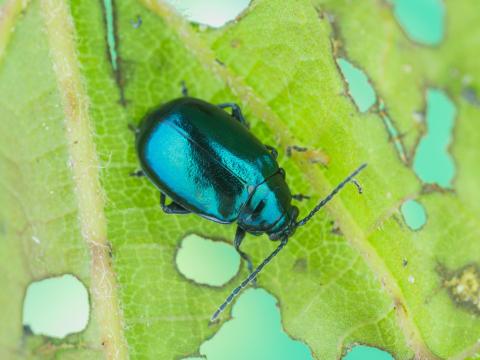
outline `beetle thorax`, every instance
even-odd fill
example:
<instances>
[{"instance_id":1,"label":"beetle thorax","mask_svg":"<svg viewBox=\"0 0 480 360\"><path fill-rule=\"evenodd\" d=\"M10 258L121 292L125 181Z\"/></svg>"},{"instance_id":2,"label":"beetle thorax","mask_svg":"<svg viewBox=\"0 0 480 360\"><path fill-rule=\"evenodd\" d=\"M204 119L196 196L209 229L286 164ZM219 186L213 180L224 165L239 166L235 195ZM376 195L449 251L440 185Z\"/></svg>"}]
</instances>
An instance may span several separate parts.
<instances>
[{"instance_id":1,"label":"beetle thorax","mask_svg":"<svg viewBox=\"0 0 480 360\"><path fill-rule=\"evenodd\" d=\"M292 227L298 214L298 209L291 205L291 196L290 191L284 179L282 172L278 172L255 188L250 196L248 201L242 209L237 221L240 227L251 233L258 234L264 233L273 234L291 232Z\"/></svg>"}]
</instances>

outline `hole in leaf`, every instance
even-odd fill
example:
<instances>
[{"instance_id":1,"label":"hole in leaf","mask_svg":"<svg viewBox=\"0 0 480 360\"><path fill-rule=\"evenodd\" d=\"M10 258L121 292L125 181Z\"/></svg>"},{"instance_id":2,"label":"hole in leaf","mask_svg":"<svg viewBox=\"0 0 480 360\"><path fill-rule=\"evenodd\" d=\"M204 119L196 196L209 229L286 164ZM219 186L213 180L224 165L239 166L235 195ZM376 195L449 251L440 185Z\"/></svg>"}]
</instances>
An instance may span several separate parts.
<instances>
[{"instance_id":1,"label":"hole in leaf","mask_svg":"<svg viewBox=\"0 0 480 360\"><path fill-rule=\"evenodd\" d=\"M415 231L420 229L425 225L427 218L425 209L422 204L414 200L406 200L401 206L401 212L405 222L410 229Z\"/></svg>"},{"instance_id":2,"label":"hole in leaf","mask_svg":"<svg viewBox=\"0 0 480 360\"><path fill-rule=\"evenodd\" d=\"M195 234L192 234L185 237L182 241L176 256L176 263L179 271L185 277L198 283L213 286L221 286L225 284L237 274L240 266L240 257L232 245L223 242L206 239Z\"/></svg>"},{"instance_id":3,"label":"hole in leaf","mask_svg":"<svg viewBox=\"0 0 480 360\"><path fill-rule=\"evenodd\" d=\"M238 299L232 309L232 319L223 324L219 331L212 338L203 343L200 348L200 353L210 360L242 360L246 359L253 360L275 359L280 360L311 360L312 356L308 347L302 342L291 339L282 328L280 312L275 298L263 289L247 289Z\"/></svg>"},{"instance_id":4,"label":"hole in leaf","mask_svg":"<svg viewBox=\"0 0 480 360\"><path fill-rule=\"evenodd\" d=\"M442 0L390 0L394 6L394 14L398 22L410 39L416 42L427 45L437 45L442 41L444 34L444 22L445 12Z\"/></svg>"},{"instance_id":5,"label":"hole in leaf","mask_svg":"<svg viewBox=\"0 0 480 360\"><path fill-rule=\"evenodd\" d=\"M360 112L366 112L376 103L376 94L366 75L363 71L356 67L344 58L338 58L337 61L343 76L348 84L348 91Z\"/></svg>"},{"instance_id":6,"label":"hole in leaf","mask_svg":"<svg viewBox=\"0 0 480 360\"><path fill-rule=\"evenodd\" d=\"M413 168L415 172L424 183L437 184L444 188L451 188L451 183L455 174L455 166L452 158L448 151L448 147L451 141L456 111L455 105L443 91L435 89L429 89L427 93L427 110L426 117L427 133L422 138L416 150L413 164Z\"/></svg>"},{"instance_id":7,"label":"hole in leaf","mask_svg":"<svg viewBox=\"0 0 480 360\"><path fill-rule=\"evenodd\" d=\"M62 276L49 278L42 280L33 282L28 286L25 297L23 307L23 325L31 330L33 334L58 338L62 338L69 334L83 331L86 327L88 322L90 308L87 289L82 282L72 275L67 274Z\"/></svg>"},{"instance_id":8,"label":"hole in leaf","mask_svg":"<svg viewBox=\"0 0 480 360\"><path fill-rule=\"evenodd\" d=\"M109 49L110 60L114 71L117 71L118 64L117 63L117 56L118 58L116 43L114 24L114 13L112 0L103 0L103 4L105 11L105 17L107 37L107 41Z\"/></svg>"},{"instance_id":9,"label":"hole in leaf","mask_svg":"<svg viewBox=\"0 0 480 360\"><path fill-rule=\"evenodd\" d=\"M377 348L364 345L357 345L347 352L347 353L343 358L343 360L366 360L364 359L373 360L392 360L394 359L391 354L385 351L381 350Z\"/></svg>"},{"instance_id":10,"label":"hole in leaf","mask_svg":"<svg viewBox=\"0 0 480 360\"><path fill-rule=\"evenodd\" d=\"M250 0L204 0L200 1L196 0L166 0L190 21L215 27L220 27L229 21L234 20L242 11L248 7Z\"/></svg>"}]
</instances>

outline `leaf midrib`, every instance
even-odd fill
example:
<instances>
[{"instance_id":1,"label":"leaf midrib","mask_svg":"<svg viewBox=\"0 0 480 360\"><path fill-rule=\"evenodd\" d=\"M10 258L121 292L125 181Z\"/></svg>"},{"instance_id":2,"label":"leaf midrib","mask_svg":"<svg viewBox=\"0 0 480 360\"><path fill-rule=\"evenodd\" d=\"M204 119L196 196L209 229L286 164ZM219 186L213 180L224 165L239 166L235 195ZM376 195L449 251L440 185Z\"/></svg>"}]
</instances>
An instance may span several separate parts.
<instances>
[{"instance_id":1,"label":"leaf midrib","mask_svg":"<svg viewBox=\"0 0 480 360\"><path fill-rule=\"evenodd\" d=\"M78 208L81 235L90 251L90 266L92 307L91 311L100 329L100 343L107 359L128 359L127 346L123 331L123 321L118 299L116 280L110 261L106 219L98 171L99 165L90 125L89 100L81 80L81 72L76 52L75 33L70 11L67 4L61 0L41 0L41 9L49 44L50 56L57 82L57 87L62 103L65 116L65 134L67 141Z\"/></svg>"}]
</instances>

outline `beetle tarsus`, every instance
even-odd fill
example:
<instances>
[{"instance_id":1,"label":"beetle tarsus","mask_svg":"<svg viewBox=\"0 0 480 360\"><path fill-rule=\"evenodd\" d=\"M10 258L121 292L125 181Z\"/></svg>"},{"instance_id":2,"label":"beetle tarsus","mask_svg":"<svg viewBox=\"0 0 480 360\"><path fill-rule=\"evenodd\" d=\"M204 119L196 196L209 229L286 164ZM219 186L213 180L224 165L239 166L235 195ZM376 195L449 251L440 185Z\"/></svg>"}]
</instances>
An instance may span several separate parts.
<instances>
[{"instance_id":1,"label":"beetle tarsus","mask_svg":"<svg viewBox=\"0 0 480 360\"><path fill-rule=\"evenodd\" d=\"M186 97L188 96L188 89L184 80L182 80L181 83L181 91L183 96Z\"/></svg>"},{"instance_id":2,"label":"beetle tarsus","mask_svg":"<svg viewBox=\"0 0 480 360\"><path fill-rule=\"evenodd\" d=\"M166 200L166 198L165 194L161 193L160 198L160 204L162 208L163 211L167 214L188 214L191 212L180 205L172 201L171 203L167 205L165 204Z\"/></svg>"},{"instance_id":3,"label":"beetle tarsus","mask_svg":"<svg viewBox=\"0 0 480 360\"><path fill-rule=\"evenodd\" d=\"M138 134L140 130L139 129L138 127L131 123L128 124L128 129L133 133L136 135Z\"/></svg>"},{"instance_id":4,"label":"beetle tarsus","mask_svg":"<svg viewBox=\"0 0 480 360\"><path fill-rule=\"evenodd\" d=\"M301 201L310 199L311 197L307 195L299 194L293 194L292 197L292 199L294 199L298 201Z\"/></svg>"},{"instance_id":5,"label":"beetle tarsus","mask_svg":"<svg viewBox=\"0 0 480 360\"><path fill-rule=\"evenodd\" d=\"M137 170L135 171L130 173L129 175L133 177L143 177L145 176L145 172L144 174L143 170Z\"/></svg>"},{"instance_id":6,"label":"beetle tarsus","mask_svg":"<svg viewBox=\"0 0 480 360\"><path fill-rule=\"evenodd\" d=\"M265 144L265 147L269 150L271 154L274 159L277 159L278 155L278 151L272 146Z\"/></svg>"},{"instance_id":7,"label":"beetle tarsus","mask_svg":"<svg viewBox=\"0 0 480 360\"><path fill-rule=\"evenodd\" d=\"M227 108L231 108L232 111L231 116L237 120L246 127L249 128L249 126L243 114L239 105L235 103L224 103L216 105L220 108L223 109Z\"/></svg>"},{"instance_id":8,"label":"beetle tarsus","mask_svg":"<svg viewBox=\"0 0 480 360\"><path fill-rule=\"evenodd\" d=\"M297 145L290 145L292 146L288 146L286 150L287 157L291 157L293 152L293 151L300 152L305 152L309 149L308 148L299 146Z\"/></svg>"}]
</instances>

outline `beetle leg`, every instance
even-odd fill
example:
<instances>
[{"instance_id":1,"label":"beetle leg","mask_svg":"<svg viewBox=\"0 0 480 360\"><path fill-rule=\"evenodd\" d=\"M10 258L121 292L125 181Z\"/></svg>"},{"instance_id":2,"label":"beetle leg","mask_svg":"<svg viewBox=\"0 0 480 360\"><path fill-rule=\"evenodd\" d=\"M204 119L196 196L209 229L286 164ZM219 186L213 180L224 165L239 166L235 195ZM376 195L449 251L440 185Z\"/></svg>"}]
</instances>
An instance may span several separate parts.
<instances>
[{"instance_id":1,"label":"beetle leg","mask_svg":"<svg viewBox=\"0 0 480 360\"><path fill-rule=\"evenodd\" d=\"M265 144L263 145L270 151L273 158L276 159L277 159L278 155L278 151L272 146Z\"/></svg>"},{"instance_id":2,"label":"beetle leg","mask_svg":"<svg viewBox=\"0 0 480 360\"><path fill-rule=\"evenodd\" d=\"M182 80L181 83L181 91L183 96L186 97L188 96L188 89L185 83L186 82Z\"/></svg>"},{"instance_id":3,"label":"beetle leg","mask_svg":"<svg viewBox=\"0 0 480 360\"><path fill-rule=\"evenodd\" d=\"M248 127L248 125L242 113L241 109L238 104L234 103L223 103L218 105L221 109L230 108L232 109L232 117L233 117L241 123L247 127Z\"/></svg>"},{"instance_id":4,"label":"beetle leg","mask_svg":"<svg viewBox=\"0 0 480 360\"><path fill-rule=\"evenodd\" d=\"M286 150L286 153L288 157L292 157L291 156L293 152L294 151L301 152L305 152L309 150L305 147L303 147L296 145L290 145L292 146L288 146Z\"/></svg>"},{"instance_id":5,"label":"beetle leg","mask_svg":"<svg viewBox=\"0 0 480 360\"><path fill-rule=\"evenodd\" d=\"M160 204L162 208L163 211L167 214L187 214L191 212L180 205L172 201L171 203L167 205L165 204L166 198L165 194L161 193L160 198Z\"/></svg>"},{"instance_id":6,"label":"beetle leg","mask_svg":"<svg viewBox=\"0 0 480 360\"><path fill-rule=\"evenodd\" d=\"M253 264L249 256L240 249L240 247L244 238L246 233L245 230L240 227L237 227L237 228L234 241L234 245L236 250L243 259L247 262L247 266L249 273L252 273L254 268L253 269ZM254 279L253 282L254 286L256 286L256 279Z\"/></svg>"},{"instance_id":7,"label":"beetle leg","mask_svg":"<svg viewBox=\"0 0 480 360\"><path fill-rule=\"evenodd\" d=\"M143 177L145 176L145 172L144 174L143 170L137 170L129 174L130 176L135 177Z\"/></svg>"},{"instance_id":8,"label":"beetle leg","mask_svg":"<svg viewBox=\"0 0 480 360\"><path fill-rule=\"evenodd\" d=\"M310 196L301 194L293 194L292 196L292 200L293 199L300 201L301 201L305 199L310 199Z\"/></svg>"},{"instance_id":9,"label":"beetle leg","mask_svg":"<svg viewBox=\"0 0 480 360\"><path fill-rule=\"evenodd\" d=\"M128 124L128 129L137 136L140 131L139 128L135 125L131 123Z\"/></svg>"}]
</instances>

